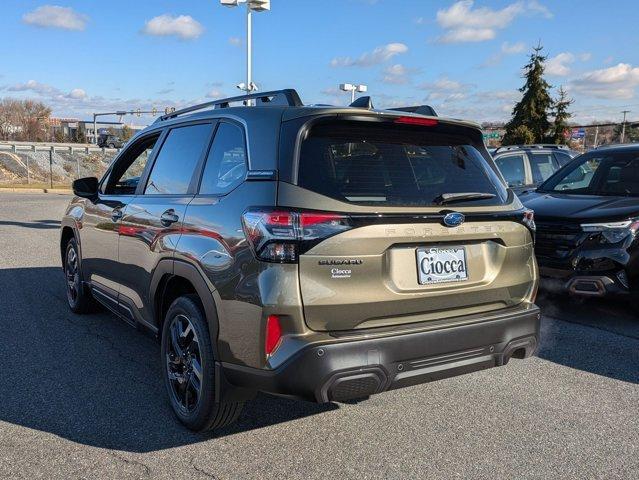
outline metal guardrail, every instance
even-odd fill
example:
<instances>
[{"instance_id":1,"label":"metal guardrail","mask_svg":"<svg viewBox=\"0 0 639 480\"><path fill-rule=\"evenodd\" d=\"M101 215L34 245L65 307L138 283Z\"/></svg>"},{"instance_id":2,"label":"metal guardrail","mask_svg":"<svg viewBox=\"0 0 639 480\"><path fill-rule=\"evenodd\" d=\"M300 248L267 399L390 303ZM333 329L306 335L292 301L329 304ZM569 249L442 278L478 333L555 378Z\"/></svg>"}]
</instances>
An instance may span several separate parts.
<instances>
[{"instance_id":1,"label":"metal guardrail","mask_svg":"<svg viewBox=\"0 0 639 480\"><path fill-rule=\"evenodd\" d=\"M101 176L114 156L118 153L120 149L109 149L86 144L11 142L0 142L0 186L10 186L40 184L46 184L52 188L57 185L68 186L76 179L88 176Z\"/></svg>"}]
</instances>

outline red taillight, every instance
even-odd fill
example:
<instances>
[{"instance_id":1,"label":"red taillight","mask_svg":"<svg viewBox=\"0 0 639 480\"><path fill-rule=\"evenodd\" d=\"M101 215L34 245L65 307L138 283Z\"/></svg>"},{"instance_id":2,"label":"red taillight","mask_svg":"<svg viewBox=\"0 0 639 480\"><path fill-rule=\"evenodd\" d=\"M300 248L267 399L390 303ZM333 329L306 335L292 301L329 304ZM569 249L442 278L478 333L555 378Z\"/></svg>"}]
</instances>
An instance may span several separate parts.
<instances>
[{"instance_id":1,"label":"red taillight","mask_svg":"<svg viewBox=\"0 0 639 480\"><path fill-rule=\"evenodd\" d=\"M284 263L295 263L300 255L320 241L331 236L352 228L350 218L346 215L330 212L270 210L270 209L259 208L249 210L243 214L242 219L245 235L257 258L264 261Z\"/></svg>"},{"instance_id":2,"label":"red taillight","mask_svg":"<svg viewBox=\"0 0 639 480\"><path fill-rule=\"evenodd\" d=\"M276 315L269 315L266 320L265 335L265 352L268 357L275 351L279 344L281 339L282 333L279 317Z\"/></svg>"},{"instance_id":3,"label":"red taillight","mask_svg":"<svg viewBox=\"0 0 639 480\"><path fill-rule=\"evenodd\" d=\"M427 126L434 126L438 125L438 120L436 119L415 117L405 116L401 116L394 120L395 123L412 125Z\"/></svg>"}]
</instances>

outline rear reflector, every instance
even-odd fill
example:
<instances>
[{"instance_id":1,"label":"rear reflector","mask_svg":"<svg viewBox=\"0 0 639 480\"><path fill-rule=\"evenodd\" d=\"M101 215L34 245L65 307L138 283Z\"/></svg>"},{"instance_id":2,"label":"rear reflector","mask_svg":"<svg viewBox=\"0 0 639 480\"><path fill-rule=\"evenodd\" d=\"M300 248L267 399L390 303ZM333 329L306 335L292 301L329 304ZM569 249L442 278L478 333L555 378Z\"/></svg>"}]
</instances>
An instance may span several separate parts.
<instances>
[{"instance_id":1,"label":"rear reflector","mask_svg":"<svg viewBox=\"0 0 639 480\"><path fill-rule=\"evenodd\" d=\"M279 318L277 315L271 315L267 317L266 325L265 338L265 352L268 357L275 351L278 346L280 342L282 333Z\"/></svg>"},{"instance_id":2,"label":"rear reflector","mask_svg":"<svg viewBox=\"0 0 639 480\"><path fill-rule=\"evenodd\" d=\"M406 116L402 116L394 120L395 123L404 124L424 126L434 126L438 125L438 120L434 119L426 118L414 117Z\"/></svg>"}]
</instances>

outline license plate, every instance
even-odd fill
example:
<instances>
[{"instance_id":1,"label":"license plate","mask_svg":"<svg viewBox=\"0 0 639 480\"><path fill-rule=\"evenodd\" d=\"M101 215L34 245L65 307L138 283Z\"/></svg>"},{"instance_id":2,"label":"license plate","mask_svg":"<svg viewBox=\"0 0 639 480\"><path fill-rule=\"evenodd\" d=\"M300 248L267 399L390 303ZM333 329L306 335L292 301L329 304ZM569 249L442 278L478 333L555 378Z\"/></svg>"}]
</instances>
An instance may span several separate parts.
<instances>
[{"instance_id":1,"label":"license plate","mask_svg":"<svg viewBox=\"0 0 639 480\"><path fill-rule=\"evenodd\" d=\"M416 250L418 277L419 284L428 284L464 281L468 279L468 274L465 250L465 247L430 247L426 248L420 248Z\"/></svg>"}]
</instances>

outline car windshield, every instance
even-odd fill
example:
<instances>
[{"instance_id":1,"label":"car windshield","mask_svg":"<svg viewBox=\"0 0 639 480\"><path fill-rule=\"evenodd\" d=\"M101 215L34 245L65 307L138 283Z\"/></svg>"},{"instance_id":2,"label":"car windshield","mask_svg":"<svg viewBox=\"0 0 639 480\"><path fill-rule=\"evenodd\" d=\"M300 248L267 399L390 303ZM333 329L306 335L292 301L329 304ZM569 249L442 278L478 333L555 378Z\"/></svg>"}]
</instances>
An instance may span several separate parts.
<instances>
[{"instance_id":1,"label":"car windshield","mask_svg":"<svg viewBox=\"0 0 639 480\"><path fill-rule=\"evenodd\" d=\"M548 179L538 190L544 192L559 192L571 194L590 195L639 196L639 150L630 152L594 152L584 155Z\"/></svg>"},{"instance_id":2,"label":"car windshield","mask_svg":"<svg viewBox=\"0 0 639 480\"><path fill-rule=\"evenodd\" d=\"M482 205L504 204L508 196L507 190L498 176L462 129L443 125L441 129L365 122L337 121L314 127L302 145L300 156L298 184L302 187L344 202L368 205L417 206L447 203Z\"/></svg>"}]
</instances>

